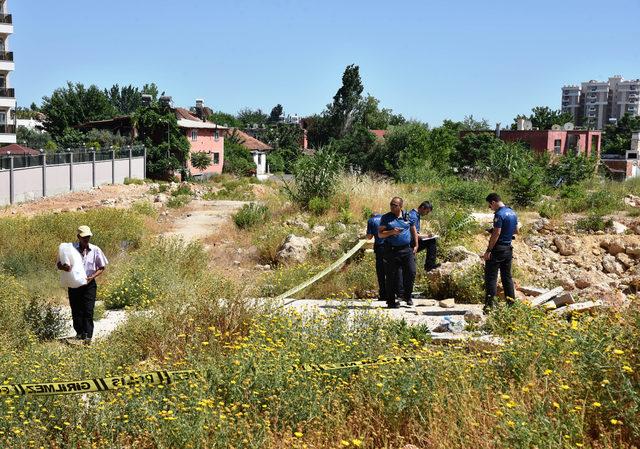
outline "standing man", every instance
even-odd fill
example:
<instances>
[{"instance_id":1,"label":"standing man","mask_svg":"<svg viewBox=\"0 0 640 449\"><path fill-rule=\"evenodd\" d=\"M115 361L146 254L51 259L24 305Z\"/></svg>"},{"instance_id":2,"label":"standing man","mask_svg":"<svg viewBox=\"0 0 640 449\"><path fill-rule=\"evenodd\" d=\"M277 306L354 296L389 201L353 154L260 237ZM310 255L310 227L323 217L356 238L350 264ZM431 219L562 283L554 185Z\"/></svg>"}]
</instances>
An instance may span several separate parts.
<instances>
[{"instance_id":1,"label":"standing man","mask_svg":"<svg viewBox=\"0 0 640 449\"><path fill-rule=\"evenodd\" d=\"M379 300L386 300L385 270L384 267L384 239L381 239L378 235L379 226L382 215L380 214L372 214L367 223L366 239L374 238L374 250L376 261L376 271L379 289Z\"/></svg>"},{"instance_id":2,"label":"standing man","mask_svg":"<svg viewBox=\"0 0 640 449\"><path fill-rule=\"evenodd\" d=\"M385 240L384 260L386 283L386 300L389 308L398 308L399 304L396 300L396 296L399 296L400 289L398 279L398 271L402 269L403 290L402 295L407 305L414 305L411 298L416 272L415 256L418 246L418 239L415 222L402 212L403 199L399 197L393 197L390 203L390 211L381 217L378 233L378 237Z\"/></svg>"},{"instance_id":3,"label":"standing man","mask_svg":"<svg viewBox=\"0 0 640 449\"><path fill-rule=\"evenodd\" d=\"M410 217L415 223L416 230L418 234L418 252L427 249L424 268L427 272L438 268L440 265L436 263L437 249L437 239L430 233L421 234L421 217L426 217L433 209L432 203L428 201L423 201L417 209L412 209L409 213Z\"/></svg>"},{"instance_id":4,"label":"standing man","mask_svg":"<svg viewBox=\"0 0 640 449\"><path fill-rule=\"evenodd\" d=\"M81 254L83 263L87 277L87 284L77 288L69 288L68 293L70 305L72 311L73 327L77 334L76 338L83 341L87 346L91 343L94 327L93 318L97 289L95 279L103 273L108 262L103 252L99 247L89 243L92 233L89 227L83 225L78 228L77 233L78 242L74 243L74 247ZM71 267L58 261L57 268L64 271L71 271Z\"/></svg>"},{"instance_id":5,"label":"standing man","mask_svg":"<svg viewBox=\"0 0 640 449\"><path fill-rule=\"evenodd\" d=\"M497 278L499 270L506 299L509 304L515 300L515 290L511 272L513 255L512 248L512 241L517 231L518 218L515 212L504 204L498 194L492 193L487 196L486 200L491 210L495 212L492 230L487 249L483 257L485 261L485 309L491 309L497 292Z\"/></svg>"}]
</instances>

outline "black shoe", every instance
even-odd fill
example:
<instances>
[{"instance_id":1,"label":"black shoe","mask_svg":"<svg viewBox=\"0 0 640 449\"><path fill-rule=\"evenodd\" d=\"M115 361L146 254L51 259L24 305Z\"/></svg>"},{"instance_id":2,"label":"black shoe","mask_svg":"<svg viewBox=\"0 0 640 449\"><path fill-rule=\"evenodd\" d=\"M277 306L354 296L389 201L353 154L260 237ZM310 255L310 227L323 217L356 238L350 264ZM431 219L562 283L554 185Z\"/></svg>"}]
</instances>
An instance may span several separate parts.
<instances>
[{"instance_id":1,"label":"black shoe","mask_svg":"<svg viewBox=\"0 0 640 449\"><path fill-rule=\"evenodd\" d=\"M400 306L399 302L395 301L392 303L387 303L387 308L392 309L398 309Z\"/></svg>"},{"instance_id":2,"label":"black shoe","mask_svg":"<svg viewBox=\"0 0 640 449\"><path fill-rule=\"evenodd\" d=\"M432 266L428 267L425 268L426 272L429 272L436 269L440 267L442 265L439 263L436 264Z\"/></svg>"},{"instance_id":3,"label":"black shoe","mask_svg":"<svg viewBox=\"0 0 640 449\"><path fill-rule=\"evenodd\" d=\"M415 303L411 300L413 299L409 299L405 301L406 303L406 305L411 306L415 305L413 304Z\"/></svg>"}]
</instances>

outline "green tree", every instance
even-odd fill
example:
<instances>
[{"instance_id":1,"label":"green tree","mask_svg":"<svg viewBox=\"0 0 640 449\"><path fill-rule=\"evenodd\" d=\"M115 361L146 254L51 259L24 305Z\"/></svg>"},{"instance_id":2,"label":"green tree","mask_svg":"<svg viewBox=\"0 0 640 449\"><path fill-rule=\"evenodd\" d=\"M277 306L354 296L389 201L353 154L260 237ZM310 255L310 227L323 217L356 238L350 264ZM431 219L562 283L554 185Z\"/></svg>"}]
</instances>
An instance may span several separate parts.
<instances>
[{"instance_id":1,"label":"green tree","mask_svg":"<svg viewBox=\"0 0 640 449\"><path fill-rule=\"evenodd\" d=\"M339 185L339 177L341 174L344 166L344 162L343 158L330 148L321 148L312 156L302 156L296 163L293 172L295 184L292 186L285 183L285 188L291 198L303 207L307 207L314 198L327 199L331 198L335 193Z\"/></svg>"},{"instance_id":2,"label":"green tree","mask_svg":"<svg viewBox=\"0 0 640 449\"><path fill-rule=\"evenodd\" d=\"M512 198L515 205L525 207L533 206L541 197L544 187L544 179L542 171L539 167L523 167L517 169L512 175L509 184Z\"/></svg>"},{"instance_id":3,"label":"green tree","mask_svg":"<svg viewBox=\"0 0 640 449\"><path fill-rule=\"evenodd\" d=\"M589 157L579 154L575 154L571 152L559 157L551 164L547 168L547 182L552 185L564 184L569 186L594 177L598 161L595 156Z\"/></svg>"},{"instance_id":4,"label":"green tree","mask_svg":"<svg viewBox=\"0 0 640 449\"><path fill-rule=\"evenodd\" d=\"M348 133L356 120L362 98L362 93L364 89L360 76L358 66L353 64L346 67L342 77L342 85L333 97L333 103L327 106L326 114L329 117L332 128L332 133L331 137L338 138L342 137Z\"/></svg>"},{"instance_id":5,"label":"green tree","mask_svg":"<svg viewBox=\"0 0 640 449\"><path fill-rule=\"evenodd\" d=\"M34 130L21 126L17 127L17 143L33 149L44 149L47 143L47 142L51 140L51 136L46 132Z\"/></svg>"},{"instance_id":6,"label":"green tree","mask_svg":"<svg viewBox=\"0 0 640 449\"><path fill-rule=\"evenodd\" d=\"M208 117L208 121L224 126L229 127L239 128L243 127L242 122L232 114L227 113L219 111L212 114Z\"/></svg>"},{"instance_id":7,"label":"green tree","mask_svg":"<svg viewBox=\"0 0 640 449\"><path fill-rule=\"evenodd\" d=\"M266 114L259 108L254 110L250 108L244 108L239 111L237 115L237 119L241 122L243 126L248 127L256 124L259 125L265 125L268 119L268 115Z\"/></svg>"},{"instance_id":8,"label":"green tree","mask_svg":"<svg viewBox=\"0 0 640 449\"><path fill-rule=\"evenodd\" d=\"M117 84L114 84L109 90L105 89L104 92L118 115L128 115L133 113L140 107L142 106L142 93L138 88L131 85L121 87Z\"/></svg>"},{"instance_id":9,"label":"green tree","mask_svg":"<svg viewBox=\"0 0 640 449\"><path fill-rule=\"evenodd\" d=\"M191 165L195 168L201 170L205 170L211 165L212 161L210 155L206 153L202 152L193 152L191 155Z\"/></svg>"},{"instance_id":10,"label":"green tree","mask_svg":"<svg viewBox=\"0 0 640 449\"><path fill-rule=\"evenodd\" d=\"M392 109L383 108L379 109L379 100L371 95L368 95L361 103L360 107L361 111L360 113L361 117L359 121L368 129L379 129L386 130L391 126L395 126L406 123L406 119L400 114L394 114Z\"/></svg>"},{"instance_id":11,"label":"green tree","mask_svg":"<svg viewBox=\"0 0 640 449\"><path fill-rule=\"evenodd\" d=\"M151 177L160 178L165 178L173 171L185 168L186 161L190 150L190 145L184 133L178 126L175 113L166 107L155 104L149 107L139 109L134 115L133 120L137 127L139 134L138 140L147 147L147 170Z\"/></svg>"},{"instance_id":12,"label":"green tree","mask_svg":"<svg viewBox=\"0 0 640 449\"><path fill-rule=\"evenodd\" d=\"M224 150L225 154L223 168L223 172L230 173L240 176L250 176L256 172L256 167L251 154L246 148L236 141L230 140L225 140L225 146Z\"/></svg>"},{"instance_id":13,"label":"green tree","mask_svg":"<svg viewBox=\"0 0 640 449\"><path fill-rule=\"evenodd\" d=\"M513 129L517 129L517 123L518 119L523 118L532 122L532 126L541 130L547 130L551 129L553 125L562 125L573 120L572 114L558 110L553 110L546 106L533 107L531 116L519 115L515 118L511 128Z\"/></svg>"},{"instance_id":14,"label":"green tree","mask_svg":"<svg viewBox=\"0 0 640 449\"><path fill-rule=\"evenodd\" d=\"M281 104L277 104L277 105L273 107L270 114L268 119L268 123L274 124L279 122L280 117L283 113L283 107Z\"/></svg>"},{"instance_id":15,"label":"green tree","mask_svg":"<svg viewBox=\"0 0 640 449\"><path fill-rule=\"evenodd\" d=\"M56 139L60 137L67 128L71 128L79 124L97 120L109 119L115 115L116 111L104 91L93 85L87 88L82 84L68 82L66 87L56 89L51 96L43 98L42 112L47 116L44 125L46 130Z\"/></svg>"},{"instance_id":16,"label":"green tree","mask_svg":"<svg viewBox=\"0 0 640 449\"><path fill-rule=\"evenodd\" d=\"M473 115L468 115L470 116L465 116L461 123L460 130L464 130L481 131L490 130L491 126L488 120L483 118L479 120L474 119Z\"/></svg>"},{"instance_id":17,"label":"green tree","mask_svg":"<svg viewBox=\"0 0 640 449\"><path fill-rule=\"evenodd\" d=\"M606 154L624 154L630 149L632 133L635 132L640 131L640 116L633 116L626 114L615 124L610 124L605 127L602 143L602 152Z\"/></svg>"},{"instance_id":18,"label":"green tree","mask_svg":"<svg viewBox=\"0 0 640 449\"><path fill-rule=\"evenodd\" d=\"M490 156L496 152L498 148L502 146L503 142L492 133L470 133L461 138L456 145L451 157L451 165L458 173L474 175L484 174L486 167L490 166Z\"/></svg>"},{"instance_id":19,"label":"green tree","mask_svg":"<svg viewBox=\"0 0 640 449\"><path fill-rule=\"evenodd\" d=\"M62 149L73 149L83 147L85 142L85 135L81 132L75 129L71 128L66 128L62 133L55 141L58 147Z\"/></svg>"},{"instance_id":20,"label":"green tree","mask_svg":"<svg viewBox=\"0 0 640 449\"><path fill-rule=\"evenodd\" d=\"M144 84L141 91L142 94L150 95L152 98L152 102L156 102L158 100L159 96L159 91L158 86L154 83L147 83L149 84Z\"/></svg>"},{"instance_id":21,"label":"green tree","mask_svg":"<svg viewBox=\"0 0 640 449\"><path fill-rule=\"evenodd\" d=\"M354 168L359 168L363 170L375 170L377 167L375 161L375 156L374 151L376 140L375 136L363 124L356 124L347 135L340 139L331 141L329 145L336 153L344 157L346 163Z\"/></svg>"}]
</instances>

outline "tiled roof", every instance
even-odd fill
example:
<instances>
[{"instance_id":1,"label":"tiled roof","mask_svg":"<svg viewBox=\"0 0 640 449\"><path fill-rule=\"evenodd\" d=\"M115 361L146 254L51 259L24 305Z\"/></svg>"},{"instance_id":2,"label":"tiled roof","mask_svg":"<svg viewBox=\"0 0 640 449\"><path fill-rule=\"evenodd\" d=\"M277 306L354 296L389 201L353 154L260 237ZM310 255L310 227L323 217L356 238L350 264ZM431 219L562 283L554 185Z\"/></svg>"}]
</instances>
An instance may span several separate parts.
<instances>
[{"instance_id":1,"label":"tiled roof","mask_svg":"<svg viewBox=\"0 0 640 449\"><path fill-rule=\"evenodd\" d=\"M3 155L9 154L14 155L41 155L40 151L36 150L16 144L11 144L0 148L0 154Z\"/></svg>"},{"instance_id":2,"label":"tiled roof","mask_svg":"<svg viewBox=\"0 0 640 449\"><path fill-rule=\"evenodd\" d=\"M227 135L227 137L235 136L239 141L241 145L250 150L267 151L273 150L273 148L267 144L236 128L229 128Z\"/></svg>"},{"instance_id":3,"label":"tiled roof","mask_svg":"<svg viewBox=\"0 0 640 449\"><path fill-rule=\"evenodd\" d=\"M186 109L182 108L176 108L175 111L176 117L178 121L178 125L182 128L212 129L226 130L227 128L208 121L203 121L198 117L194 115Z\"/></svg>"},{"instance_id":4,"label":"tiled roof","mask_svg":"<svg viewBox=\"0 0 640 449\"><path fill-rule=\"evenodd\" d=\"M377 139L382 140L384 139L387 132L387 130L370 130L371 133L374 134Z\"/></svg>"}]
</instances>

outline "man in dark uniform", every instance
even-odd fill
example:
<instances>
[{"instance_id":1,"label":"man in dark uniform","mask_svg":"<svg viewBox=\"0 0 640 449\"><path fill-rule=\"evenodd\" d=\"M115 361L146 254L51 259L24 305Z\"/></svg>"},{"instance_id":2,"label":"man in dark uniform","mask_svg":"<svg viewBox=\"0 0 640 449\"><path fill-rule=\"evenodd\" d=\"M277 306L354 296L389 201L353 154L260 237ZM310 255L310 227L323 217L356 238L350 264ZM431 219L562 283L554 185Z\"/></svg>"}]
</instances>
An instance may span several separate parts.
<instances>
[{"instance_id":1,"label":"man in dark uniform","mask_svg":"<svg viewBox=\"0 0 640 449\"><path fill-rule=\"evenodd\" d=\"M366 238L369 239L374 238L374 252L376 259L376 272L379 289L379 294L378 299L382 301L386 301L386 288L384 260L384 239L381 239L378 235L379 226L382 215L373 213L367 222ZM399 278L397 282L400 289L400 294L402 294L402 271L398 269L398 274Z\"/></svg>"},{"instance_id":2,"label":"man in dark uniform","mask_svg":"<svg viewBox=\"0 0 640 449\"><path fill-rule=\"evenodd\" d=\"M497 278L499 270L506 299L508 303L512 303L515 298L515 290L511 272L513 255L512 248L512 241L517 231L518 218L515 212L504 204L498 194L492 193L487 196L486 200L490 208L495 212L492 230L487 249L483 257L485 261L485 309L491 309L497 292Z\"/></svg>"},{"instance_id":3,"label":"man in dark uniform","mask_svg":"<svg viewBox=\"0 0 640 449\"><path fill-rule=\"evenodd\" d=\"M433 211L432 203L428 201L423 201L417 209L412 209L409 213L410 219L414 221L418 235L418 252L427 249L424 268L427 272L437 268L441 265L436 263L437 249L437 239L429 232L421 233L421 218L426 216Z\"/></svg>"},{"instance_id":4,"label":"man in dark uniform","mask_svg":"<svg viewBox=\"0 0 640 449\"><path fill-rule=\"evenodd\" d=\"M402 296L408 305L414 305L411 298L416 272L415 256L418 246L418 238L415 223L402 211L403 199L395 196L390 203L390 211L381 217L378 233L379 238L385 239L384 252L384 257L386 289L386 300L389 308L399 308L399 303L395 300L399 294L398 271L402 269L403 288ZM410 243L415 242L413 247Z\"/></svg>"}]
</instances>

